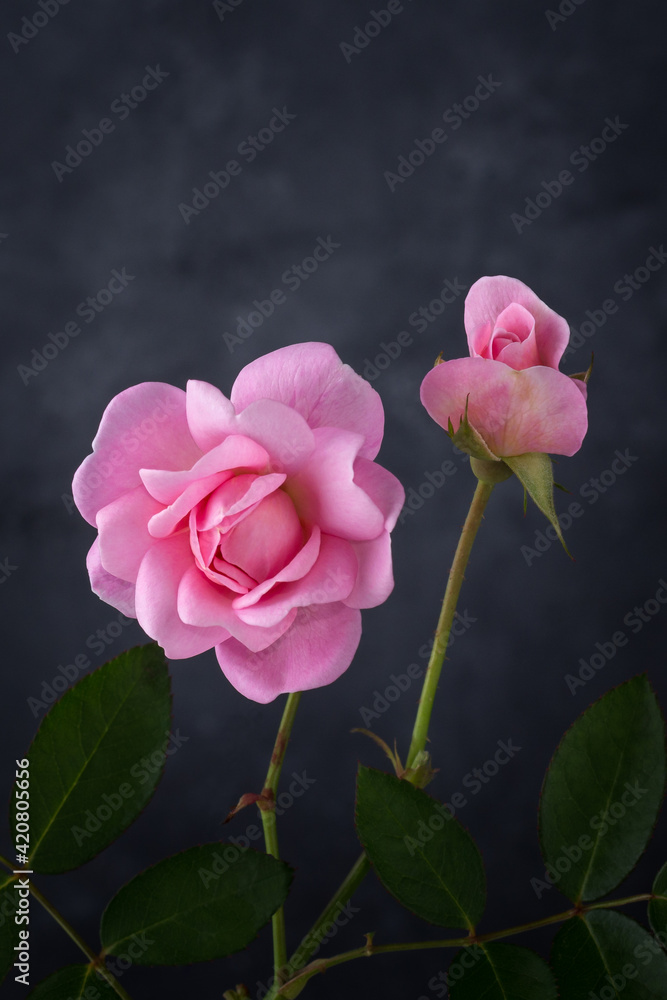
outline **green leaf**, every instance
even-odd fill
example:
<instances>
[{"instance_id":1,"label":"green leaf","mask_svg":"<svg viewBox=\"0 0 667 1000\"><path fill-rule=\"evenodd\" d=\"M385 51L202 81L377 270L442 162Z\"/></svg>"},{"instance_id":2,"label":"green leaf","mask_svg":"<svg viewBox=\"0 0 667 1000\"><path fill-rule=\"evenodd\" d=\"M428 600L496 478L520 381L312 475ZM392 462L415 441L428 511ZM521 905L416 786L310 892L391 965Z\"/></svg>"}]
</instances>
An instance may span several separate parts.
<instances>
[{"instance_id":1,"label":"green leaf","mask_svg":"<svg viewBox=\"0 0 667 1000\"><path fill-rule=\"evenodd\" d=\"M531 950L513 945L493 943L481 946L477 945L461 950L450 965L446 981L452 1000L515 1000L557 1000L558 994L554 977L548 965Z\"/></svg>"},{"instance_id":2,"label":"green leaf","mask_svg":"<svg viewBox=\"0 0 667 1000\"><path fill-rule=\"evenodd\" d=\"M561 1000L589 1000L593 997L608 1000L667 1000L667 957L653 937L633 920L612 910L593 910L582 918L576 917L565 923L556 936L553 945L551 959L557 977Z\"/></svg>"},{"instance_id":3,"label":"green leaf","mask_svg":"<svg viewBox=\"0 0 667 1000\"><path fill-rule=\"evenodd\" d=\"M138 965L180 965L223 957L246 947L286 899L293 873L288 865L268 855L218 842L194 847L160 862L137 876L122 888L109 904L102 917L100 934L105 954L117 955L128 951Z\"/></svg>"},{"instance_id":4,"label":"green leaf","mask_svg":"<svg viewBox=\"0 0 667 1000\"><path fill-rule=\"evenodd\" d=\"M26 756L30 759L31 849L28 866L38 872L58 873L80 866L110 844L138 815L151 798L162 771L170 723L170 683L163 652L155 643L123 653L76 683L47 713Z\"/></svg>"},{"instance_id":5,"label":"green leaf","mask_svg":"<svg viewBox=\"0 0 667 1000\"><path fill-rule=\"evenodd\" d=\"M537 452L510 457L503 457L503 460L517 476L528 493L541 511L552 524L566 552L570 555L564 541L554 504L553 494L554 484L551 458L546 454Z\"/></svg>"},{"instance_id":6,"label":"green leaf","mask_svg":"<svg viewBox=\"0 0 667 1000\"><path fill-rule=\"evenodd\" d=\"M542 852L550 876L564 894L575 902L596 900L614 888L629 874L644 850L658 815L665 782L665 733L660 708L645 676L639 676L611 690L584 712L565 735L552 760L543 785L539 819Z\"/></svg>"},{"instance_id":7,"label":"green leaf","mask_svg":"<svg viewBox=\"0 0 667 1000\"><path fill-rule=\"evenodd\" d=\"M652 888L655 898L648 903L648 914L651 927L663 946L667 945L667 862L657 875Z\"/></svg>"},{"instance_id":8,"label":"green leaf","mask_svg":"<svg viewBox=\"0 0 667 1000\"><path fill-rule=\"evenodd\" d=\"M37 985L27 996L32 1000L88 1000L92 998L96 1000L112 1000L118 996L106 980L101 977L90 965L70 965L59 970Z\"/></svg>"},{"instance_id":9,"label":"green leaf","mask_svg":"<svg viewBox=\"0 0 667 1000\"><path fill-rule=\"evenodd\" d=\"M357 828L360 839L380 880L399 902L425 920L440 926L473 929L484 911L486 892L483 862L473 839L446 807L405 780L365 767L360 767L357 784Z\"/></svg>"},{"instance_id":10,"label":"green leaf","mask_svg":"<svg viewBox=\"0 0 667 1000\"><path fill-rule=\"evenodd\" d=\"M16 954L14 948L19 940L19 926L14 922L18 899L18 894L14 887L14 877L8 872L1 872L0 877L0 984L13 966Z\"/></svg>"}]
</instances>

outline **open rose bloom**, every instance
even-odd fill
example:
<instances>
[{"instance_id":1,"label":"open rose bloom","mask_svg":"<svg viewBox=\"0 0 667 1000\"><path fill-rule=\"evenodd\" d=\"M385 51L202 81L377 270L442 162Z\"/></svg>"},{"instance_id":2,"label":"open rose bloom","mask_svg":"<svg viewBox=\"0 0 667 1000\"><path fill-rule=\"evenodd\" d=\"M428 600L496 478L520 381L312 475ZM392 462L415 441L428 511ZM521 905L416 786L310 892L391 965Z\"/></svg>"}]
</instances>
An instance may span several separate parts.
<instances>
[{"instance_id":1,"label":"open rose bloom","mask_svg":"<svg viewBox=\"0 0 667 1000\"><path fill-rule=\"evenodd\" d=\"M451 422L456 429L468 403L468 419L494 457L501 458L536 453L550 453L571 456L579 450L587 429L586 386L582 380L571 378L557 369L569 339L568 323L542 302L533 291L519 280L504 276L482 277L471 287L466 298L464 320L471 357L450 360L438 365L427 374L422 384L421 399L430 416L446 430Z\"/></svg>"},{"instance_id":2,"label":"open rose bloom","mask_svg":"<svg viewBox=\"0 0 667 1000\"><path fill-rule=\"evenodd\" d=\"M308 343L280 349L249 364L239 375L228 398L207 382L189 381L186 391L161 383L143 383L118 394L106 409L90 455L75 473L73 493L78 509L99 532L87 559L94 593L127 615L136 617L144 630L162 646L169 658L190 657L214 646L223 671L237 690L257 702L269 702L281 693L313 688L332 682L350 665L361 635L360 609L382 604L393 588L390 535L405 497L397 478L373 461L382 441L384 416L380 398L371 386L342 362L328 344Z\"/></svg>"}]
</instances>

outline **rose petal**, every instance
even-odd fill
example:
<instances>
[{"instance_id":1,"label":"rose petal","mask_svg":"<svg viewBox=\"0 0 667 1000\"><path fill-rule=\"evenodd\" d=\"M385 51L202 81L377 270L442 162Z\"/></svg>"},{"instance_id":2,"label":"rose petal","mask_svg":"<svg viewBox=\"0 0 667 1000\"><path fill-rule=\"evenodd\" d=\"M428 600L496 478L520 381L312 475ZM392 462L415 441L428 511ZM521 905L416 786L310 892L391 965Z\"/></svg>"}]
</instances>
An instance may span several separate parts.
<instances>
[{"instance_id":1,"label":"rose petal","mask_svg":"<svg viewBox=\"0 0 667 1000\"><path fill-rule=\"evenodd\" d=\"M235 420L235 411L233 405L218 388L206 382L195 380L188 380L186 390L186 406L187 422L193 438L203 452L207 452L224 441L229 432L228 428L231 421Z\"/></svg>"},{"instance_id":2,"label":"rose petal","mask_svg":"<svg viewBox=\"0 0 667 1000\"><path fill-rule=\"evenodd\" d=\"M565 319L551 309L526 285L517 279L501 275L481 278L471 286L465 301L464 320L471 356L482 356L490 332L495 326L499 316L510 304L517 303L525 308L534 316L537 353L540 365L556 368L569 341L569 327Z\"/></svg>"},{"instance_id":3,"label":"rose petal","mask_svg":"<svg viewBox=\"0 0 667 1000\"><path fill-rule=\"evenodd\" d=\"M205 531L198 531L196 527L197 511L193 510L190 515L190 544L195 564L211 583L227 588L237 594L242 596L257 587L257 581L246 574L237 566L229 563L217 555L220 543L221 533L219 528L215 528ZM249 512L255 508L251 507Z\"/></svg>"},{"instance_id":4,"label":"rose petal","mask_svg":"<svg viewBox=\"0 0 667 1000\"><path fill-rule=\"evenodd\" d=\"M98 539L96 539L88 553L86 561L93 593L128 617L136 618L135 601L135 584L120 579L108 573L103 567L100 560Z\"/></svg>"},{"instance_id":5,"label":"rose petal","mask_svg":"<svg viewBox=\"0 0 667 1000\"><path fill-rule=\"evenodd\" d=\"M227 632L253 652L262 650L273 643L290 627L296 616L296 610L288 609L279 621L268 627L259 627L245 623L236 615L229 597L222 588L210 582L195 566L191 566L182 577L178 595L178 612L183 621L208 631L212 625L222 626Z\"/></svg>"},{"instance_id":6,"label":"rose petal","mask_svg":"<svg viewBox=\"0 0 667 1000\"><path fill-rule=\"evenodd\" d=\"M579 379L575 379L570 376L570 377L575 385L581 392L585 401L587 398L587 384L583 381Z\"/></svg>"},{"instance_id":7,"label":"rose petal","mask_svg":"<svg viewBox=\"0 0 667 1000\"><path fill-rule=\"evenodd\" d=\"M240 412L235 421L235 432L247 436L262 445L270 455L272 469L290 474L297 472L305 463L315 449L315 440L311 429L302 415L295 409L272 399L261 399L252 402Z\"/></svg>"},{"instance_id":8,"label":"rose petal","mask_svg":"<svg viewBox=\"0 0 667 1000\"><path fill-rule=\"evenodd\" d=\"M207 383L190 380L187 386L187 417L193 436L204 452L222 443L228 435L244 435L262 445L270 455L272 467L277 471L293 472L298 470L314 449L314 441L311 430L303 416L294 409L281 402L271 399L258 399L248 405L237 415L233 404L216 388Z\"/></svg>"},{"instance_id":9,"label":"rose petal","mask_svg":"<svg viewBox=\"0 0 667 1000\"><path fill-rule=\"evenodd\" d=\"M149 532L148 524L152 517L162 510L162 505L149 495L142 485L120 497L100 510L97 515L99 535L100 558L105 569L114 576L135 583L142 559L147 552L157 541Z\"/></svg>"},{"instance_id":10,"label":"rose petal","mask_svg":"<svg viewBox=\"0 0 667 1000\"><path fill-rule=\"evenodd\" d=\"M384 413L379 395L364 379L343 363L330 345L311 341L282 348L255 360L241 371L232 388L231 399L238 413L256 400L265 398L279 401L301 414L311 428L336 427L361 434L364 441L359 453L362 457L373 459L378 453L384 429Z\"/></svg>"},{"instance_id":11,"label":"rose petal","mask_svg":"<svg viewBox=\"0 0 667 1000\"><path fill-rule=\"evenodd\" d=\"M227 587L238 594L245 594L255 587L257 582L245 574L236 566L232 566L217 556L220 540L220 532L217 527L206 531L198 531L196 527L197 511L193 510L190 514L189 523L190 545L195 564L204 574L213 583Z\"/></svg>"},{"instance_id":12,"label":"rose petal","mask_svg":"<svg viewBox=\"0 0 667 1000\"><path fill-rule=\"evenodd\" d=\"M357 458L354 463L354 482L365 492L384 515L386 530L391 531L394 527L405 501L405 490L397 478L382 466L362 458Z\"/></svg>"},{"instance_id":13,"label":"rose petal","mask_svg":"<svg viewBox=\"0 0 667 1000\"><path fill-rule=\"evenodd\" d=\"M205 477L225 471L233 471L243 469L260 470L268 464L269 457L265 449L248 438L241 436L231 436L203 456L190 468L173 471L157 468L142 467L140 471L141 480L150 494L162 503L171 505L189 485Z\"/></svg>"},{"instance_id":14,"label":"rose petal","mask_svg":"<svg viewBox=\"0 0 667 1000\"><path fill-rule=\"evenodd\" d=\"M496 356L496 360L500 361L515 370L521 370L541 364L536 349L534 333L529 340L519 343L518 342L508 343Z\"/></svg>"},{"instance_id":15,"label":"rose petal","mask_svg":"<svg viewBox=\"0 0 667 1000\"><path fill-rule=\"evenodd\" d=\"M283 693L312 689L332 683L348 668L357 649L361 635L361 615L359 611L337 603L300 609L292 626L281 638L260 653L253 653L236 640L230 639L215 648L222 671L233 686L246 697L263 704L270 702Z\"/></svg>"},{"instance_id":16,"label":"rose petal","mask_svg":"<svg viewBox=\"0 0 667 1000\"><path fill-rule=\"evenodd\" d=\"M206 530L219 525L222 531L230 530L237 521L239 515L248 516L258 503L281 486L286 479L286 475L276 473L260 476L253 474L244 474L233 477L213 492L197 513L197 526L199 530Z\"/></svg>"},{"instance_id":17,"label":"rose petal","mask_svg":"<svg viewBox=\"0 0 667 1000\"><path fill-rule=\"evenodd\" d=\"M362 441L359 435L334 428L319 428L314 432L317 444L315 452L301 471L287 482L286 489L292 497L300 517L308 522L318 524L323 532L352 540L366 540L378 536L384 528L383 514L361 487L354 482L355 463Z\"/></svg>"},{"instance_id":18,"label":"rose petal","mask_svg":"<svg viewBox=\"0 0 667 1000\"><path fill-rule=\"evenodd\" d=\"M270 591L276 585L302 579L311 569L318 557L321 543L321 532L319 526L315 525L311 528L310 537L288 565L278 572L275 576L264 581L247 594L234 600L234 606L237 611L257 603L262 596Z\"/></svg>"},{"instance_id":19,"label":"rose petal","mask_svg":"<svg viewBox=\"0 0 667 1000\"><path fill-rule=\"evenodd\" d=\"M231 634L223 627L198 628L185 623L179 618L177 604L179 587L184 574L194 565L187 532L160 541L148 551L141 563L136 584L136 607L137 617L144 631L162 646L168 658L176 659L194 656L224 641Z\"/></svg>"},{"instance_id":20,"label":"rose petal","mask_svg":"<svg viewBox=\"0 0 667 1000\"><path fill-rule=\"evenodd\" d=\"M224 472L199 479L187 486L181 495L165 509L161 503L159 511L151 519L148 526L150 534L155 538L163 538L169 536L179 524L203 498L217 489L220 485L228 480L230 473Z\"/></svg>"},{"instance_id":21,"label":"rose petal","mask_svg":"<svg viewBox=\"0 0 667 1000\"><path fill-rule=\"evenodd\" d=\"M536 367L517 372L502 363L473 357L453 360L439 365L429 371L422 383L421 400L431 417L446 430L449 418L457 429L469 395L468 418L494 453L502 457L537 452L572 455L579 450L587 428L587 409L583 396L569 377L551 368Z\"/></svg>"},{"instance_id":22,"label":"rose petal","mask_svg":"<svg viewBox=\"0 0 667 1000\"><path fill-rule=\"evenodd\" d=\"M165 383L142 383L125 390L112 399L104 412L98 432L93 442L94 453L87 457L75 473L73 484L74 501L84 518L94 525L97 512L125 493L141 485L139 470L146 467L169 469L189 468L202 456L188 428L185 409L185 392Z\"/></svg>"},{"instance_id":23,"label":"rose petal","mask_svg":"<svg viewBox=\"0 0 667 1000\"><path fill-rule=\"evenodd\" d=\"M206 577L213 583L219 583L238 594L246 594L257 585L257 581L246 574L239 567L216 556L212 561L210 570L205 571Z\"/></svg>"},{"instance_id":24,"label":"rose petal","mask_svg":"<svg viewBox=\"0 0 667 1000\"><path fill-rule=\"evenodd\" d=\"M487 349L482 356L501 361L516 370L520 370L541 364L537 346L534 318L529 311L517 303L512 303L499 315Z\"/></svg>"},{"instance_id":25,"label":"rose petal","mask_svg":"<svg viewBox=\"0 0 667 1000\"><path fill-rule=\"evenodd\" d=\"M391 542L389 532L385 531L377 538L370 541L349 543L353 549L357 558L358 570L354 588L343 602L346 606L354 608L370 608L379 606L388 598L394 587L394 581L392 567Z\"/></svg>"},{"instance_id":26,"label":"rose petal","mask_svg":"<svg viewBox=\"0 0 667 1000\"><path fill-rule=\"evenodd\" d=\"M262 500L251 514L240 522L229 532L221 537L220 549L222 557L230 563L237 565L258 583L274 575L289 563L301 548L303 543L303 530L292 501L283 490L277 490Z\"/></svg>"},{"instance_id":27,"label":"rose petal","mask_svg":"<svg viewBox=\"0 0 667 1000\"><path fill-rule=\"evenodd\" d=\"M322 533L319 557L311 570L301 579L274 588L269 594L250 606L240 598L234 600L234 606L239 618L248 624L267 627L283 619L286 612L291 608L339 602L349 596L354 586L358 572L357 559L349 542Z\"/></svg>"}]
</instances>

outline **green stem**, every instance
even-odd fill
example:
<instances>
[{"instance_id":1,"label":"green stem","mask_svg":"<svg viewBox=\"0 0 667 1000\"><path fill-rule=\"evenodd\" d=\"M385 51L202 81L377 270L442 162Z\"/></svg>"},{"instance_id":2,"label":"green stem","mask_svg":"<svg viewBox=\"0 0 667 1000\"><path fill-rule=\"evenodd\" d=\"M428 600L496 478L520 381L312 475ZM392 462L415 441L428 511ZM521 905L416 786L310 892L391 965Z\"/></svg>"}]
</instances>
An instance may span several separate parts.
<instances>
[{"instance_id":1,"label":"green stem","mask_svg":"<svg viewBox=\"0 0 667 1000\"><path fill-rule=\"evenodd\" d=\"M407 761L408 768L413 765L418 754L425 749L434 701L459 595L463 581L465 571L475 537L482 520L485 507L493 488L491 485L478 481L451 567L432 649L424 681Z\"/></svg>"},{"instance_id":2,"label":"green stem","mask_svg":"<svg viewBox=\"0 0 667 1000\"><path fill-rule=\"evenodd\" d=\"M93 951L73 928L31 882L30 887L31 893L35 898L86 956L91 963L97 966L100 964L98 956Z\"/></svg>"},{"instance_id":3,"label":"green stem","mask_svg":"<svg viewBox=\"0 0 667 1000\"><path fill-rule=\"evenodd\" d=\"M46 910L87 957L92 967L102 976L117 995L125 1000L131 1000L128 994L105 965L103 959L96 955L92 950L54 907L31 882L30 887L31 893L42 906Z\"/></svg>"},{"instance_id":4,"label":"green stem","mask_svg":"<svg viewBox=\"0 0 667 1000\"><path fill-rule=\"evenodd\" d=\"M281 771L295 716L301 696L301 691L288 695L275 743L262 794L263 798L259 805L267 852L278 860L279 856L275 810L275 800ZM287 960L284 910L281 906L272 918L274 964L274 974L278 985L284 981L284 972Z\"/></svg>"},{"instance_id":5,"label":"green stem","mask_svg":"<svg viewBox=\"0 0 667 1000\"><path fill-rule=\"evenodd\" d=\"M109 970L107 970L101 957L96 955L93 951L59 912L42 894L29 879L29 888L32 895L59 925L89 960L90 964L107 982L117 995L125 1000L132 1000L127 993ZM20 877L19 869L14 869L7 859L0 855L0 863L13 873L18 872L16 878Z\"/></svg>"},{"instance_id":6,"label":"green stem","mask_svg":"<svg viewBox=\"0 0 667 1000\"><path fill-rule=\"evenodd\" d=\"M289 987L289 993L280 991L275 996L277 1000L282 996L296 996L312 977L331 968L359 958L380 954L442 948L458 948L487 943L528 931L559 923L592 910L615 907L637 902L649 901L654 898L652 893L645 893L629 897L572 908L546 918L488 934L445 939L434 941L404 942L377 946L373 944L370 935L365 946L314 962L291 980L284 986Z\"/></svg>"},{"instance_id":7,"label":"green stem","mask_svg":"<svg viewBox=\"0 0 667 1000\"><path fill-rule=\"evenodd\" d=\"M352 896L366 876L370 869L370 863L365 852L362 852L350 871L313 926L291 957L287 967L288 976L303 968L312 954L324 938L324 932L339 913L341 908ZM269 994L266 1000L271 1000L273 994Z\"/></svg>"},{"instance_id":8,"label":"green stem","mask_svg":"<svg viewBox=\"0 0 667 1000\"><path fill-rule=\"evenodd\" d=\"M655 893L645 893L626 897L607 902L594 903L588 904L583 908L587 911L608 908L612 906L620 906L640 902L649 901L655 897Z\"/></svg>"},{"instance_id":9,"label":"green stem","mask_svg":"<svg viewBox=\"0 0 667 1000\"><path fill-rule=\"evenodd\" d=\"M431 655L426 674L407 762L409 768L417 755L425 747L435 695L464 573L476 533L480 525L485 507L493 487L478 481L452 564ZM363 852L351 870L297 950L292 956L287 967L288 975L302 968L316 949L320 939L320 934L337 914L340 906L348 901L361 883L370 869L370 863ZM279 994L275 985L265 1000L273 1000Z\"/></svg>"}]
</instances>

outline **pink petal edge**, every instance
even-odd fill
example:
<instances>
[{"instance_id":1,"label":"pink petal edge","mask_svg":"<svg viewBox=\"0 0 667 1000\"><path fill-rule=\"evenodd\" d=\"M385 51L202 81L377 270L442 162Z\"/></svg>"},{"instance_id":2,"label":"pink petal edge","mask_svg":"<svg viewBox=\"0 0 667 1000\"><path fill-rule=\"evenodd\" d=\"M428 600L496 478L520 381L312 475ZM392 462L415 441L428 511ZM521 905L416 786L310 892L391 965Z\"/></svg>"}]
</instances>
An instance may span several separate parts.
<instances>
[{"instance_id":1,"label":"pink petal edge","mask_svg":"<svg viewBox=\"0 0 667 1000\"><path fill-rule=\"evenodd\" d=\"M587 429L587 414L586 403L581 392L569 377L551 368L537 366L517 372L501 362L477 358L462 358L440 364L428 372L421 385L421 400L430 416L446 430L449 418L457 429L469 395L468 417L470 422L480 433L491 450L500 457L509 457L530 452L542 452L571 456L579 450Z\"/></svg>"},{"instance_id":2,"label":"pink petal edge","mask_svg":"<svg viewBox=\"0 0 667 1000\"><path fill-rule=\"evenodd\" d=\"M279 640L260 653L252 653L238 641L230 639L216 647L216 653L223 672L232 685L244 696L259 703L267 704L283 693L314 689L332 683L349 667L356 652L361 636L361 612L336 603L300 609L293 625Z\"/></svg>"},{"instance_id":3,"label":"pink petal edge","mask_svg":"<svg viewBox=\"0 0 667 1000\"><path fill-rule=\"evenodd\" d=\"M99 510L141 484L139 469L147 467L175 470L190 467L202 456L188 428L185 410L186 396L182 390L165 383L141 383L125 390L113 398L104 411L97 434L93 442L93 453L84 460L75 473L72 488L74 500L83 517L92 525L96 526L96 515Z\"/></svg>"},{"instance_id":4,"label":"pink petal edge","mask_svg":"<svg viewBox=\"0 0 667 1000\"><path fill-rule=\"evenodd\" d=\"M379 451L384 429L384 413L380 397L368 382L341 361L333 348L328 343L308 342L281 348L253 361L240 372L231 391L231 399L238 413L256 400L264 398L276 400L287 405L302 415L312 429L323 427L335 427L361 434L364 440L360 453L362 457L374 459Z\"/></svg>"},{"instance_id":5,"label":"pink petal edge","mask_svg":"<svg viewBox=\"0 0 667 1000\"><path fill-rule=\"evenodd\" d=\"M567 321L548 306L524 283L518 279L502 275L482 277L472 285L466 297L464 309L464 320L471 356L479 356L480 339L484 336L483 330L490 324L490 330L494 327L498 316L513 303L517 303L527 309L535 318L535 329L538 352L542 365L557 369L563 353L568 344L570 333Z\"/></svg>"}]
</instances>

